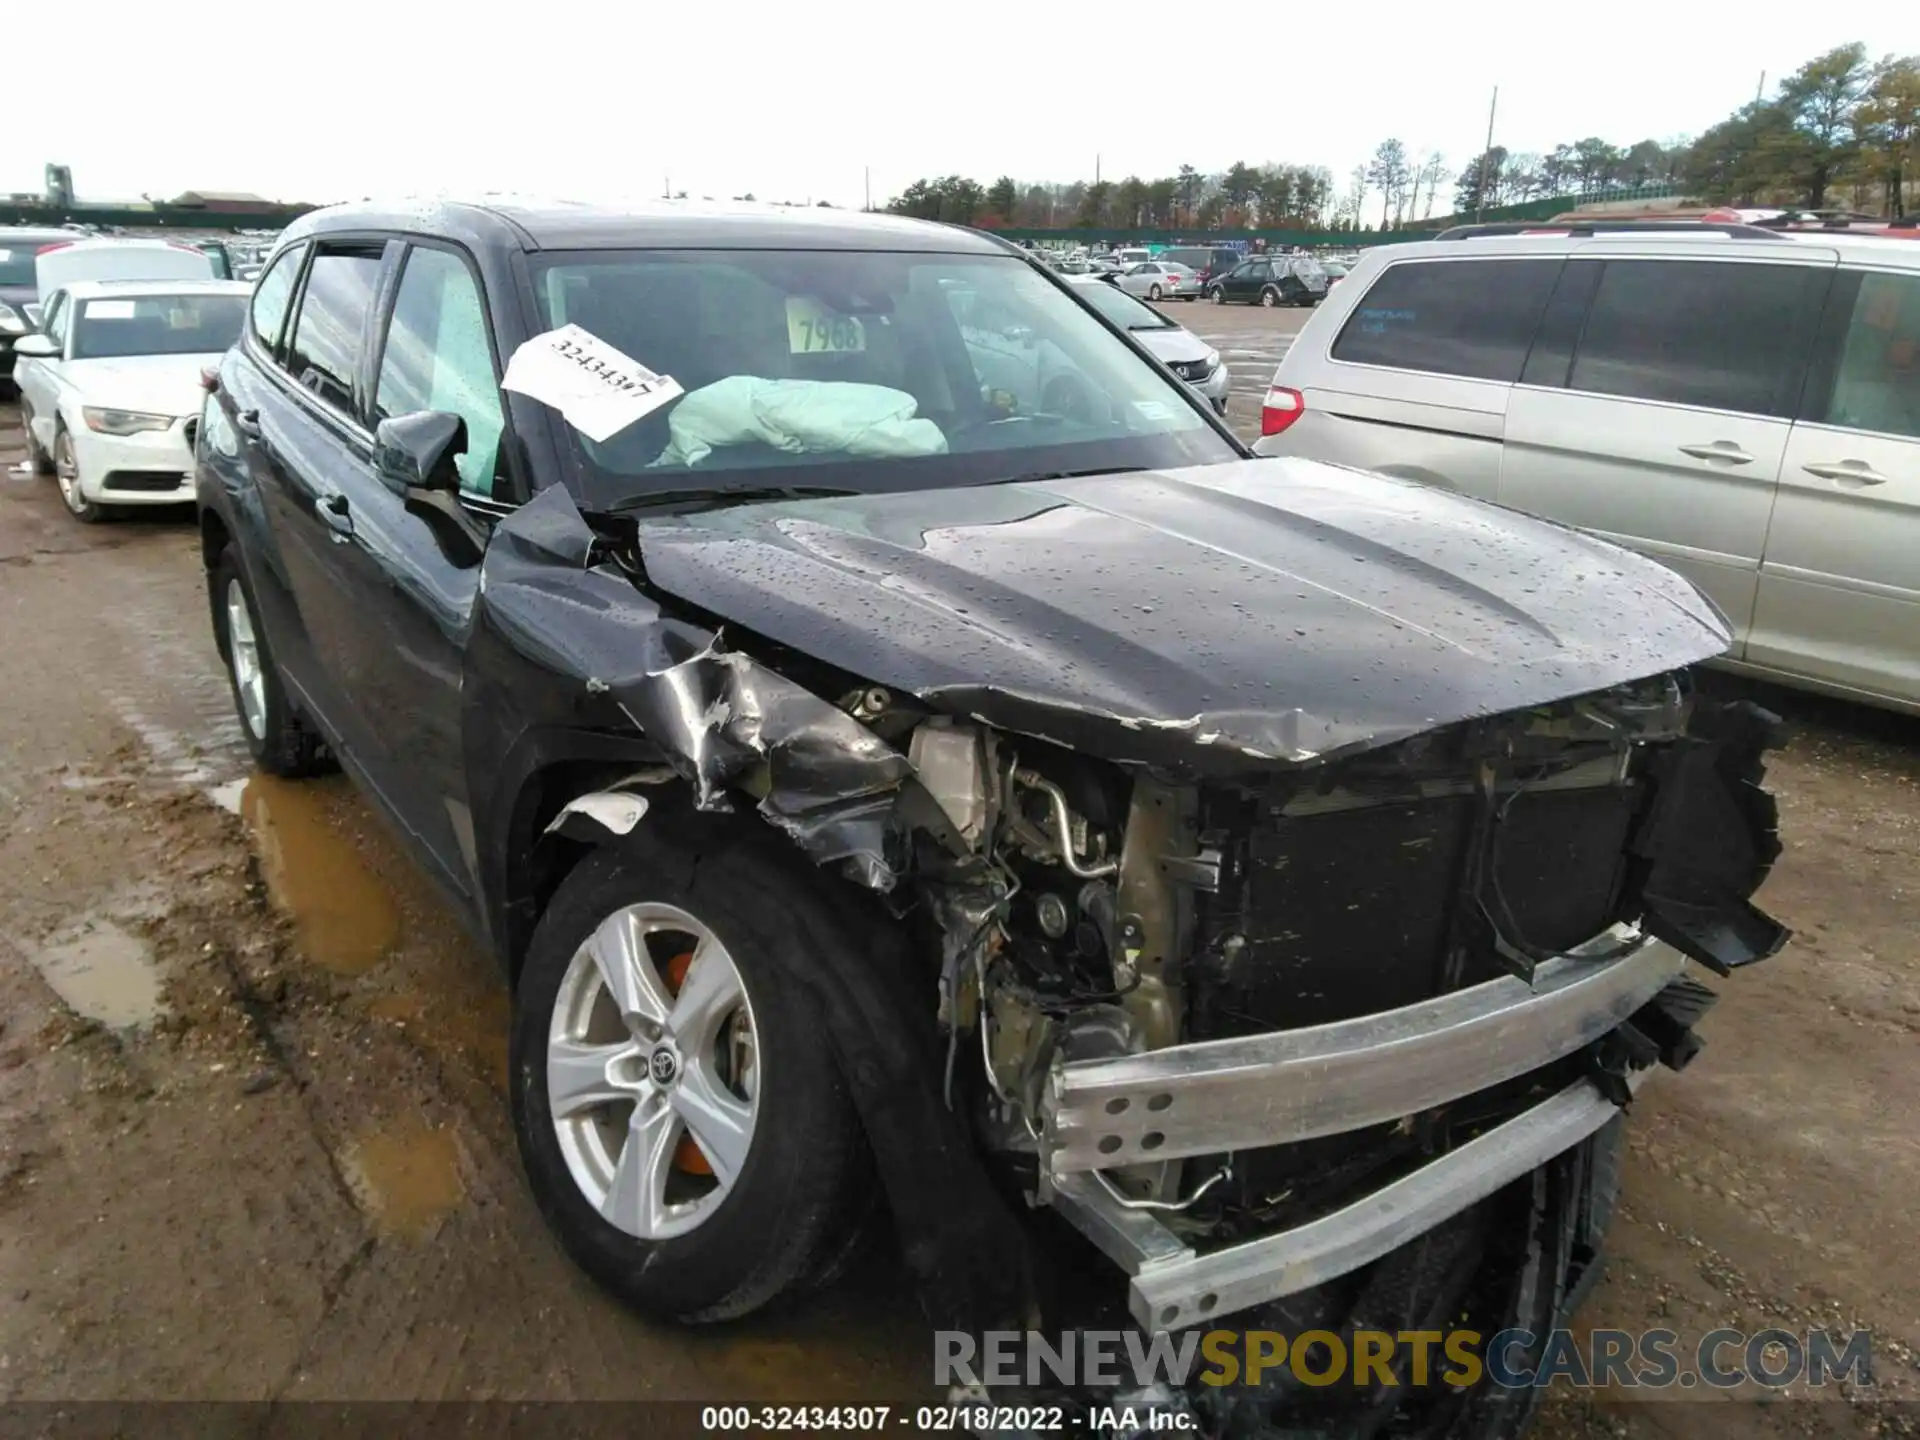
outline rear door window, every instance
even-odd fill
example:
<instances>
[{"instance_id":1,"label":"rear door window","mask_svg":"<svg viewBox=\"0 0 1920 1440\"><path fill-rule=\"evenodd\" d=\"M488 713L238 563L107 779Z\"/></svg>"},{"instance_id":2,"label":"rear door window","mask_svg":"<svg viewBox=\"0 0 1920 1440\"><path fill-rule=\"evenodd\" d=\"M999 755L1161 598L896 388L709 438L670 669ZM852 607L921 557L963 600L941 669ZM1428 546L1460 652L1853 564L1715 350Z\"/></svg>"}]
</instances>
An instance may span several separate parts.
<instances>
[{"instance_id":1,"label":"rear door window","mask_svg":"<svg viewBox=\"0 0 1920 1440\"><path fill-rule=\"evenodd\" d=\"M1388 266L1348 319L1330 352L1335 360L1509 383L1517 380L1563 261L1557 258L1410 262Z\"/></svg>"},{"instance_id":2,"label":"rear door window","mask_svg":"<svg viewBox=\"0 0 1920 1440\"><path fill-rule=\"evenodd\" d=\"M355 412L354 379L380 274L380 250L376 249L321 249L312 259L289 349L288 367L298 383L329 405L350 415Z\"/></svg>"},{"instance_id":3,"label":"rear door window","mask_svg":"<svg viewBox=\"0 0 1920 1440\"><path fill-rule=\"evenodd\" d=\"M1825 267L1697 260L1610 260L1605 263L1574 356L1567 388L1587 392L1766 416L1790 416L1798 396L1820 304L1833 273Z\"/></svg>"},{"instance_id":4,"label":"rear door window","mask_svg":"<svg viewBox=\"0 0 1920 1440\"><path fill-rule=\"evenodd\" d=\"M1872 272L1844 276L1834 299L1844 315L1844 332L1832 363L1831 378L1819 374L1811 384L1805 418L1818 423L1889 435L1920 438L1920 275Z\"/></svg>"},{"instance_id":5,"label":"rear door window","mask_svg":"<svg viewBox=\"0 0 1920 1440\"><path fill-rule=\"evenodd\" d=\"M276 349L306 248L305 244L297 244L283 252L257 282L250 308L249 327L256 341L270 354Z\"/></svg>"}]
</instances>

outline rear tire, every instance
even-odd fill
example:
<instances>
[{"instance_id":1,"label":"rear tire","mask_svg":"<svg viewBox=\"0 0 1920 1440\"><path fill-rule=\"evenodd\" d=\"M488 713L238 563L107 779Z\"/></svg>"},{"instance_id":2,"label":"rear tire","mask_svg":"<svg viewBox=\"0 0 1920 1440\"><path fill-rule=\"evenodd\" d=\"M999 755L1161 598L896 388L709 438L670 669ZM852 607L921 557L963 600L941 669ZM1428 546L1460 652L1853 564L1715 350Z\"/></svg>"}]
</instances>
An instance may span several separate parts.
<instances>
[{"instance_id":1,"label":"rear tire","mask_svg":"<svg viewBox=\"0 0 1920 1440\"><path fill-rule=\"evenodd\" d=\"M1157 283L1150 286L1148 297L1151 301L1158 301L1162 299L1162 289Z\"/></svg>"},{"instance_id":2,"label":"rear tire","mask_svg":"<svg viewBox=\"0 0 1920 1440\"><path fill-rule=\"evenodd\" d=\"M281 778L301 778L333 768L322 741L302 720L289 699L259 621L257 603L239 564L235 546L228 544L209 574L209 596L216 642L226 666L241 728L257 767Z\"/></svg>"},{"instance_id":3,"label":"rear tire","mask_svg":"<svg viewBox=\"0 0 1920 1440\"><path fill-rule=\"evenodd\" d=\"M569 1255L602 1287L643 1313L686 1324L732 1319L812 1287L848 1259L873 1188L864 1137L803 974L827 963L808 953L818 931L792 918L817 910L819 878L719 826L716 845L672 844L648 830L651 818L620 843L589 855L563 882L535 932L518 982L511 1043L510 1100L523 1165L540 1210ZM719 1061L654 1065L660 1050L693 1057L690 1027L671 1021L715 953L716 944L738 990L722 1028L747 1015L751 1076L720 1077ZM684 1169L687 1139L706 1157L699 1097L721 1084L748 1116L706 1172ZM639 977L631 1006L611 1006L608 972ZM591 1077L595 1088L555 1103L553 1078ZM660 1137L641 1157L621 1185L629 1151L645 1133ZM667 952L688 943L694 958L676 982ZM631 1083L617 1054L635 1053Z\"/></svg>"}]
</instances>

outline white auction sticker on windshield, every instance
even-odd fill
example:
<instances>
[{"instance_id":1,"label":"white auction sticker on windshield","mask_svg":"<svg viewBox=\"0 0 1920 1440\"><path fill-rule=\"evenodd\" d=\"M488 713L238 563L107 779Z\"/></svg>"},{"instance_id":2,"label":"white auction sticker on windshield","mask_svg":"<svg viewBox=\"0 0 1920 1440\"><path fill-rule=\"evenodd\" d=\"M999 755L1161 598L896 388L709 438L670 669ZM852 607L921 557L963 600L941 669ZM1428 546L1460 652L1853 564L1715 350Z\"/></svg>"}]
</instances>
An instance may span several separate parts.
<instances>
[{"instance_id":1,"label":"white auction sticker on windshield","mask_svg":"<svg viewBox=\"0 0 1920 1440\"><path fill-rule=\"evenodd\" d=\"M12 257L12 251L8 249L0 249L0 263L5 263L11 261Z\"/></svg>"},{"instance_id":2,"label":"white auction sticker on windshield","mask_svg":"<svg viewBox=\"0 0 1920 1440\"><path fill-rule=\"evenodd\" d=\"M531 338L516 349L507 366L501 388L530 396L559 410L568 423L595 442L602 442L685 393L672 377L660 375L579 326L570 324Z\"/></svg>"},{"instance_id":3,"label":"white auction sticker on windshield","mask_svg":"<svg viewBox=\"0 0 1920 1440\"><path fill-rule=\"evenodd\" d=\"M135 302L130 299L105 299L87 301L82 317L91 320L127 320L135 318L136 312Z\"/></svg>"}]
</instances>

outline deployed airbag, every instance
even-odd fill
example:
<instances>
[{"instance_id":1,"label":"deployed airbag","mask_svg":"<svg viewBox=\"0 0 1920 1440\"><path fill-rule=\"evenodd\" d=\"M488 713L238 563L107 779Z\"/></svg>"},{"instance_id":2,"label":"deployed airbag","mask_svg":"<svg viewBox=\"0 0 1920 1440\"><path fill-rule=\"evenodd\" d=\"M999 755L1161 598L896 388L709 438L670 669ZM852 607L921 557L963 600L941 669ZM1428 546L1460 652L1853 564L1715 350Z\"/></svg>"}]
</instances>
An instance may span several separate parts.
<instances>
[{"instance_id":1,"label":"deployed airbag","mask_svg":"<svg viewBox=\"0 0 1920 1440\"><path fill-rule=\"evenodd\" d=\"M946 453L946 438L934 422L914 417L918 404L912 395L886 387L862 383L733 376L688 393L669 417L670 443L654 464L666 466L697 466L717 448L757 442L788 453L831 453L865 457L906 457Z\"/></svg>"}]
</instances>

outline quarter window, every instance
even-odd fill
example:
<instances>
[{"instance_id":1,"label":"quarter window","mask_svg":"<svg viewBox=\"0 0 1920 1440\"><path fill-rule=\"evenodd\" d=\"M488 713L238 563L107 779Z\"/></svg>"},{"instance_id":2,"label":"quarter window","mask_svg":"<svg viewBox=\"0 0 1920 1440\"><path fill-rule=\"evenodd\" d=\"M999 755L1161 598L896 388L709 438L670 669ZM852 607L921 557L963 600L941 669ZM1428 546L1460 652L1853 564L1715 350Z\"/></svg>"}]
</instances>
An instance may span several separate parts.
<instances>
[{"instance_id":1,"label":"quarter window","mask_svg":"<svg viewBox=\"0 0 1920 1440\"><path fill-rule=\"evenodd\" d=\"M376 420L427 410L458 414L466 423L468 449L456 458L462 488L482 496L493 494L504 414L480 294L469 270L453 253L418 246L409 252L393 308L376 388Z\"/></svg>"},{"instance_id":2,"label":"quarter window","mask_svg":"<svg viewBox=\"0 0 1920 1440\"><path fill-rule=\"evenodd\" d=\"M379 276L379 252L323 251L316 254L310 266L288 357L288 367L298 382L328 404L351 413L353 408L353 376Z\"/></svg>"},{"instance_id":3,"label":"quarter window","mask_svg":"<svg viewBox=\"0 0 1920 1440\"><path fill-rule=\"evenodd\" d=\"M1348 319L1330 353L1336 360L1510 383L1517 380L1562 262L1557 258L1507 260L1409 262L1388 267Z\"/></svg>"},{"instance_id":4,"label":"quarter window","mask_svg":"<svg viewBox=\"0 0 1920 1440\"><path fill-rule=\"evenodd\" d=\"M300 243L283 252L257 282L250 309L249 326L256 341L267 351L272 352L278 343L306 246Z\"/></svg>"},{"instance_id":5,"label":"quarter window","mask_svg":"<svg viewBox=\"0 0 1920 1440\"><path fill-rule=\"evenodd\" d=\"M1673 260L1606 261L1575 355L1567 386L1574 390L1760 415L1790 416L1802 378L1820 298L1832 273L1823 267Z\"/></svg>"},{"instance_id":6,"label":"quarter window","mask_svg":"<svg viewBox=\"0 0 1920 1440\"><path fill-rule=\"evenodd\" d=\"M1920 438L1920 276L1869 272L1861 277L1824 413L1815 416L1834 426Z\"/></svg>"}]
</instances>

